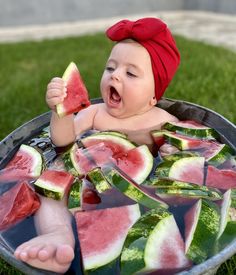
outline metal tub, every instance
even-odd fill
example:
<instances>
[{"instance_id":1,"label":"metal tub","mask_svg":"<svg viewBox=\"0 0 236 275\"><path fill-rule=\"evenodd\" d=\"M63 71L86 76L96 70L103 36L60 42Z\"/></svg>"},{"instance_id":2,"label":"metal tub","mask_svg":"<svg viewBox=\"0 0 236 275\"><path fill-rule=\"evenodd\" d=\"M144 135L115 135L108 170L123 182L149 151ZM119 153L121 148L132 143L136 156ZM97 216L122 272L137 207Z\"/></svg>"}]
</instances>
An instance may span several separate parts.
<instances>
[{"instance_id":1,"label":"metal tub","mask_svg":"<svg viewBox=\"0 0 236 275\"><path fill-rule=\"evenodd\" d=\"M158 106L166 110L170 113L176 116L181 120L189 119L193 119L205 125L215 129L220 134L222 143L226 143L232 147L236 152L236 126L219 114L211 110L195 104L183 101L167 99L163 99L158 102ZM0 168L2 168L18 149L21 144L40 133L42 129L49 125L51 113L47 112L31 120L15 130L0 142ZM236 253L236 238L224 249L222 251L201 264L193 266L190 270L179 273L183 275L186 274L214 274L221 264L231 257ZM10 249L4 244L4 239L0 236L0 257L2 258L12 266L26 274L32 275L49 274L57 274L52 272L47 272L30 266L15 259ZM69 271L68 274L82 274L79 266L77 271ZM101 101L101 99L96 99L92 100L93 105Z\"/></svg>"}]
</instances>

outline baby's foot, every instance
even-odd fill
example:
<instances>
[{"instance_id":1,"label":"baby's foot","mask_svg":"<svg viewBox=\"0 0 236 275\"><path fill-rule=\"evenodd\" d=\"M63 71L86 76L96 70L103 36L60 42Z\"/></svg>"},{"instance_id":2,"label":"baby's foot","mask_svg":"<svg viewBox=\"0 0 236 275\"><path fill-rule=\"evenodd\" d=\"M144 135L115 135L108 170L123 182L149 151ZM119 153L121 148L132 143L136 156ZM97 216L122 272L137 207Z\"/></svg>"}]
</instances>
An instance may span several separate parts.
<instances>
[{"instance_id":1,"label":"baby's foot","mask_svg":"<svg viewBox=\"0 0 236 275\"><path fill-rule=\"evenodd\" d=\"M59 273L65 273L68 269L74 257L74 240L70 234L65 234L65 231L60 231L56 232L50 233L43 235L37 236L29 241L22 244L16 249L14 254L16 258L32 266L42 269L53 271Z\"/></svg>"}]
</instances>

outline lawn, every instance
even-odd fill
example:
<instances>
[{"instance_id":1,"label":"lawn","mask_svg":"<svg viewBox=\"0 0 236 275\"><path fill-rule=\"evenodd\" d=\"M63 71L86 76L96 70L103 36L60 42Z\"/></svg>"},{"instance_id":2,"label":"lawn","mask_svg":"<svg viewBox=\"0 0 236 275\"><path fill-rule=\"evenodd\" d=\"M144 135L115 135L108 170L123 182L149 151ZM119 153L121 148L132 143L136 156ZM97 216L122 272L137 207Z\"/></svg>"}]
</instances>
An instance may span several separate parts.
<instances>
[{"instance_id":1,"label":"lawn","mask_svg":"<svg viewBox=\"0 0 236 275\"><path fill-rule=\"evenodd\" d=\"M6 136L13 130L29 120L48 110L45 101L45 93L47 84L52 77L61 75L71 60L78 64L79 69L89 91L91 98L99 97L99 81L107 58L112 45L101 33L96 35L54 40L50 40L39 42L28 42L13 44L0 44L0 55L1 59L0 76L0 108L1 112L0 121L0 140ZM188 40L181 37L175 37L182 56L180 68L165 95L166 97L193 102L209 108L223 115L232 122L236 124L236 114L235 110L236 94L236 54L222 48L210 46L202 43ZM236 270L236 256L219 268L218 274L234 274ZM6 264L0 260L0 274L20 274Z\"/></svg>"}]
</instances>

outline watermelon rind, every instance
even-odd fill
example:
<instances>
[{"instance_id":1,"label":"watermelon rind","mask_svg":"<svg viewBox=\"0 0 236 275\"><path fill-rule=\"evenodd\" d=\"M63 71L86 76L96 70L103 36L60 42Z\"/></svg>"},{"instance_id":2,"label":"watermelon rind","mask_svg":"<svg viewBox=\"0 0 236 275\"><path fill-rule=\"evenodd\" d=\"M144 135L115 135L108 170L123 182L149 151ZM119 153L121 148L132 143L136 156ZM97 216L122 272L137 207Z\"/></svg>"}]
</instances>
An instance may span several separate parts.
<instances>
[{"instance_id":1,"label":"watermelon rind","mask_svg":"<svg viewBox=\"0 0 236 275\"><path fill-rule=\"evenodd\" d=\"M220 224L220 229L217 237L218 241L217 246L218 251L220 251L221 250L233 240L235 239L236 225L236 210L233 206L232 195L232 190L230 189L225 192L221 207Z\"/></svg>"},{"instance_id":2,"label":"watermelon rind","mask_svg":"<svg viewBox=\"0 0 236 275\"><path fill-rule=\"evenodd\" d=\"M93 145L94 143L103 142L111 142L122 147L124 150L128 150L132 149L136 147L136 145L127 139L122 136L105 133L99 132L101 133L96 133L81 139L81 143L86 147L87 147L91 146L91 142Z\"/></svg>"},{"instance_id":3,"label":"watermelon rind","mask_svg":"<svg viewBox=\"0 0 236 275\"><path fill-rule=\"evenodd\" d=\"M132 227L129 231L126 239L124 245L121 256L121 275L130 274L144 274L144 273L159 269L163 270L164 268L169 269L176 269L185 267L190 264L184 253L184 243L182 240L182 246L179 242L182 238L174 218L172 214L164 209L159 208L150 210L140 217L140 218ZM177 266L171 266L171 262L163 264L163 256L161 256L164 248L161 246L167 244L167 242L171 243L168 248L171 249L170 252L174 258L177 257L179 261ZM172 239L169 233L170 228L172 233ZM178 240L174 239L178 235ZM172 249L173 246L176 249Z\"/></svg>"},{"instance_id":4,"label":"watermelon rind","mask_svg":"<svg viewBox=\"0 0 236 275\"><path fill-rule=\"evenodd\" d=\"M165 140L172 145L176 147L180 150L186 150L191 149L190 143L191 145L191 140L190 140L183 136L177 135L175 133L169 132L170 133L166 132L165 131L164 136Z\"/></svg>"},{"instance_id":5,"label":"watermelon rind","mask_svg":"<svg viewBox=\"0 0 236 275\"><path fill-rule=\"evenodd\" d=\"M139 185L126 175L117 167L115 168L110 166L106 166L102 168L105 177L110 184L115 187L124 194L128 197L142 205L147 207L151 209L154 208L161 207L168 208L168 205L159 198L153 193L154 189L152 189L152 192L149 192L148 187L146 186Z\"/></svg>"},{"instance_id":6,"label":"watermelon rind","mask_svg":"<svg viewBox=\"0 0 236 275\"><path fill-rule=\"evenodd\" d=\"M77 151L79 147L78 147L77 143L74 143L69 150L64 153L62 157L63 159L66 170L72 174L72 175L77 176L83 175L83 172L77 162L76 157L76 151Z\"/></svg>"},{"instance_id":7,"label":"watermelon rind","mask_svg":"<svg viewBox=\"0 0 236 275\"><path fill-rule=\"evenodd\" d=\"M111 186L107 181L104 175L103 174L102 170L98 167L97 167L88 172L87 175L88 179L93 183L95 187L98 192L98 193L102 193L108 190L109 189L111 189Z\"/></svg>"},{"instance_id":8,"label":"watermelon rind","mask_svg":"<svg viewBox=\"0 0 236 275\"><path fill-rule=\"evenodd\" d=\"M69 173L64 171L50 170L45 170L42 174L34 183L34 187L36 192L46 197L51 198L55 200L62 200L65 194L66 195L74 180L74 177Z\"/></svg>"},{"instance_id":9,"label":"watermelon rind","mask_svg":"<svg viewBox=\"0 0 236 275\"><path fill-rule=\"evenodd\" d=\"M163 194L187 197L199 198L203 198L211 200L218 200L222 199L222 194L218 189L214 188L210 188L206 186L201 186L197 184L181 181L177 181L170 179L157 179L151 183L155 186L157 187L156 192L157 195Z\"/></svg>"},{"instance_id":10,"label":"watermelon rind","mask_svg":"<svg viewBox=\"0 0 236 275\"><path fill-rule=\"evenodd\" d=\"M34 183L34 185L35 191L40 194L46 197L51 198L55 200L60 200L63 198L64 194L64 189L60 187L58 187L53 184L50 183L52 182L46 182L39 179Z\"/></svg>"},{"instance_id":11,"label":"watermelon rind","mask_svg":"<svg viewBox=\"0 0 236 275\"><path fill-rule=\"evenodd\" d=\"M165 156L163 158L164 163L165 161L169 161L174 162L182 158L189 157L195 157L199 156L199 153L195 151L179 151L179 152Z\"/></svg>"},{"instance_id":12,"label":"watermelon rind","mask_svg":"<svg viewBox=\"0 0 236 275\"><path fill-rule=\"evenodd\" d=\"M31 167L30 169L31 171L29 175L36 178L37 177L39 177L42 171L43 167L43 160L41 154L34 148L30 146L23 144L22 144L19 149L19 151L21 151L26 154L30 155L32 158Z\"/></svg>"},{"instance_id":13,"label":"watermelon rind","mask_svg":"<svg viewBox=\"0 0 236 275\"><path fill-rule=\"evenodd\" d=\"M151 209L141 216L138 220L130 229L125 240L121 255L121 275L129 274L133 274L141 270L145 267L144 252L147 241L148 238L155 227L161 220L171 215L171 213L165 209L161 208L157 208L155 209Z\"/></svg>"},{"instance_id":14,"label":"watermelon rind","mask_svg":"<svg viewBox=\"0 0 236 275\"><path fill-rule=\"evenodd\" d=\"M195 209L194 221L191 226L188 236L185 235L185 251L188 258L197 264L201 263L207 259L208 257L212 256L215 250L215 246L216 240L218 234L220 222L220 215L218 206L214 203L207 200L200 199L192 208ZM187 216L185 214L185 227L188 222Z\"/></svg>"},{"instance_id":15,"label":"watermelon rind","mask_svg":"<svg viewBox=\"0 0 236 275\"><path fill-rule=\"evenodd\" d=\"M225 162L226 160L231 158L234 153L234 151L229 145L225 144L219 144L219 149L215 151L212 155L206 158L206 161L211 165L217 166Z\"/></svg>"},{"instance_id":16,"label":"watermelon rind","mask_svg":"<svg viewBox=\"0 0 236 275\"><path fill-rule=\"evenodd\" d=\"M94 135L99 134L97 135L103 134L112 135L120 137L125 139L129 139L128 138L127 134L117 131L112 130L108 130L106 131L102 131L92 134Z\"/></svg>"},{"instance_id":17,"label":"watermelon rind","mask_svg":"<svg viewBox=\"0 0 236 275\"><path fill-rule=\"evenodd\" d=\"M180 121L178 122L168 122L163 125L163 128L167 130L183 134L193 137L198 138L211 139L215 139L219 138L219 134L212 128L208 127L204 125L199 124L199 126L197 126L193 124L191 126L191 121L188 122L190 123L182 123L185 121Z\"/></svg>"},{"instance_id":18,"label":"watermelon rind","mask_svg":"<svg viewBox=\"0 0 236 275\"><path fill-rule=\"evenodd\" d=\"M80 193L82 182L81 180L76 180L73 184L69 191L68 200L67 202L67 206L68 208L71 213L76 213L74 212L80 210Z\"/></svg>"},{"instance_id":19,"label":"watermelon rind","mask_svg":"<svg viewBox=\"0 0 236 275\"><path fill-rule=\"evenodd\" d=\"M195 174L189 174L188 181L188 182L195 183L200 184L198 185L203 185L204 177L204 170L205 158L203 157L186 157L188 158L183 158L178 160L174 162L169 171L169 173L168 177L174 179L182 181L186 181L181 177L183 177L182 174L188 172L188 169L191 169L191 167L198 169L198 171L200 174L200 178L197 183L196 181Z\"/></svg>"},{"instance_id":20,"label":"watermelon rind","mask_svg":"<svg viewBox=\"0 0 236 275\"><path fill-rule=\"evenodd\" d=\"M222 196L218 191L209 189L208 190L204 190L200 189L204 186L199 186L199 189L193 189L175 188L177 189L171 188L157 188L156 190L156 194L160 196L161 195L177 196L181 197L192 198L201 198L210 200L215 201L222 199Z\"/></svg>"},{"instance_id":21,"label":"watermelon rind","mask_svg":"<svg viewBox=\"0 0 236 275\"><path fill-rule=\"evenodd\" d=\"M87 257L83 257L83 251L82 249L83 269L86 271L93 270L112 262L113 261L119 256L122 250L123 245L128 231L137 220L139 219L140 215L140 210L138 204L135 204L127 206L122 206L127 209L129 213L129 218L130 222L129 226L125 229L127 232L125 235L120 236L116 236L114 241L111 242L110 246L105 249L102 250L104 251L94 252L92 256ZM98 210L93 210L96 211L100 211ZM112 214L112 210L111 208L111 212Z\"/></svg>"},{"instance_id":22,"label":"watermelon rind","mask_svg":"<svg viewBox=\"0 0 236 275\"><path fill-rule=\"evenodd\" d=\"M144 259L147 267L152 270L155 269L159 269L157 268L163 269L163 266L159 264L158 258L161 258L160 257L157 252L157 247L162 247L163 243L165 245L168 239L169 244L170 242L171 244L171 248L172 252L176 257L177 255L177 249L179 245L178 241L173 238L172 235L178 234L181 239L182 239L177 225L176 223L173 215L170 215L159 222L151 233L147 241L144 254ZM184 242L183 244L183 249L182 251L178 251L178 255L179 265L174 268L183 268L189 265L189 262L186 257L184 251ZM161 256L162 251L160 248L158 251ZM170 231L171 229L171 233L170 235ZM169 230L166 229L169 228ZM166 269L166 264L165 267Z\"/></svg>"}]
</instances>

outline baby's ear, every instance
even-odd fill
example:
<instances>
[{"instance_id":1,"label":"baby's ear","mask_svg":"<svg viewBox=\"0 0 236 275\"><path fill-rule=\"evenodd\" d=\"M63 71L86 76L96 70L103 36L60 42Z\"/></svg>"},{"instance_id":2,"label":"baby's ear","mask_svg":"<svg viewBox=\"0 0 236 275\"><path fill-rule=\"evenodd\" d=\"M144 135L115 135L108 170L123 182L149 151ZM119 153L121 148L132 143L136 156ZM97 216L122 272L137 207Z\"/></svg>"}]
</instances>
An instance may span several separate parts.
<instances>
[{"instance_id":1,"label":"baby's ear","mask_svg":"<svg viewBox=\"0 0 236 275\"><path fill-rule=\"evenodd\" d=\"M153 96L150 101L150 105L153 106L155 106L157 104L157 100L155 96Z\"/></svg>"}]
</instances>

